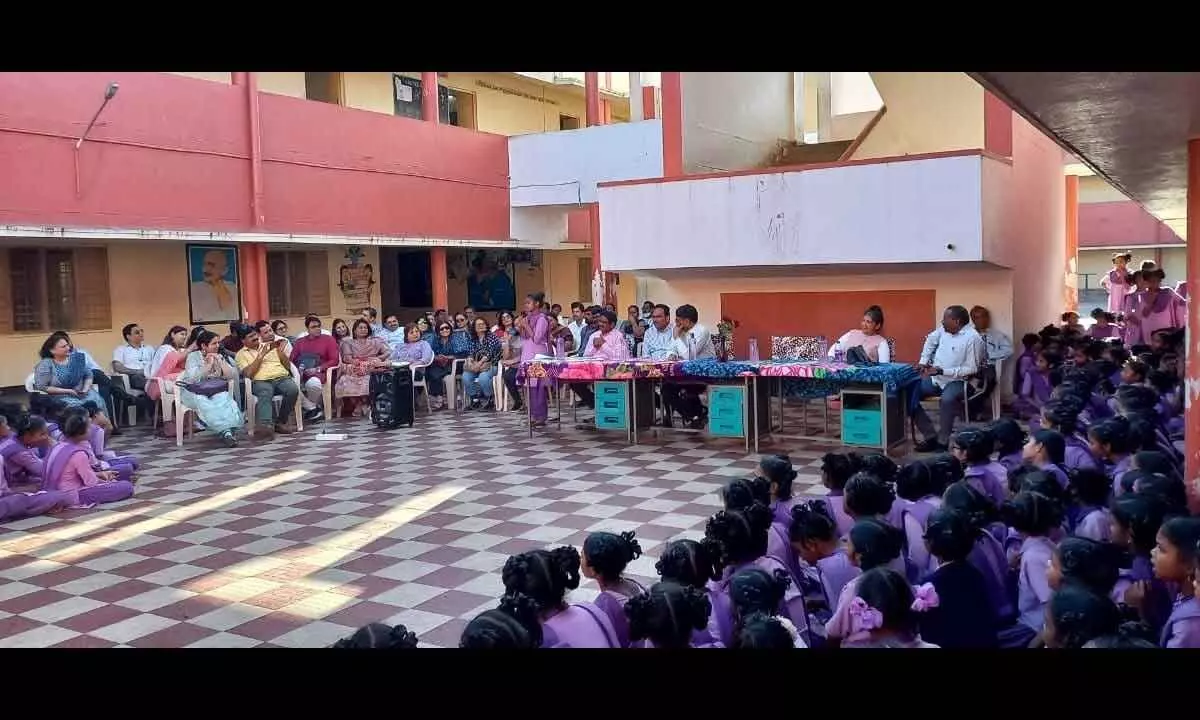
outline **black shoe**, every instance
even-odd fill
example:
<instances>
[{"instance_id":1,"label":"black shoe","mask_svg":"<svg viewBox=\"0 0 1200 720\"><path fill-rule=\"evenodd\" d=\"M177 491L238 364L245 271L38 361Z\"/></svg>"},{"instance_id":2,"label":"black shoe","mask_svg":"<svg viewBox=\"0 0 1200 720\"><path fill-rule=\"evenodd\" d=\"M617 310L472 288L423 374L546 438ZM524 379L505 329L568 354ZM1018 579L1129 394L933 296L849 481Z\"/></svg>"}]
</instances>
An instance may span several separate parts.
<instances>
[{"instance_id":1,"label":"black shoe","mask_svg":"<svg viewBox=\"0 0 1200 720\"><path fill-rule=\"evenodd\" d=\"M493 399L488 398L482 407L482 410L488 412L495 411L496 407Z\"/></svg>"},{"instance_id":2,"label":"black shoe","mask_svg":"<svg viewBox=\"0 0 1200 720\"><path fill-rule=\"evenodd\" d=\"M314 409L303 413L303 418L306 423L314 423L320 421L323 417L322 409L316 408Z\"/></svg>"},{"instance_id":3,"label":"black shoe","mask_svg":"<svg viewBox=\"0 0 1200 720\"><path fill-rule=\"evenodd\" d=\"M514 402L512 409L513 412L518 412L524 410L524 403L518 400Z\"/></svg>"},{"instance_id":4,"label":"black shoe","mask_svg":"<svg viewBox=\"0 0 1200 720\"><path fill-rule=\"evenodd\" d=\"M478 411L483 407L483 403L481 399L477 397L472 398L470 403L465 410Z\"/></svg>"},{"instance_id":5,"label":"black shoe","mask_svg":"<svg viewBox=\"0 0 1200 720\"><path fill-rule=\"evenodd\" d=\"M948 449L946 445L941 444L936 438L930 438L915 444L913 448L916 453L925 453L944 452Z\"/></svg>"}]
</instances>

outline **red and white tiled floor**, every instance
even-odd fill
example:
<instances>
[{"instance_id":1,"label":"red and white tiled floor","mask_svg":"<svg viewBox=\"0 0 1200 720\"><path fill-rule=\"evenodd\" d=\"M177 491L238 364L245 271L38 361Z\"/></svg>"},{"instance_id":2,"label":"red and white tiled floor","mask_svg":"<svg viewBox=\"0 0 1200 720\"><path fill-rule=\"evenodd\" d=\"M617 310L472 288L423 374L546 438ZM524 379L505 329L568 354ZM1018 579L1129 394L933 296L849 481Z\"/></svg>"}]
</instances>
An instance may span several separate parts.
<instances>
[{"instance_id":1,"label":"red and white tiled floor","mask_svg":"<svg viewBox=\"0 0 1200 720\"><path fill-rule=\"evenodd\" d=\"M422 646L455 647L466 620L494 604L501 591L500 570L508 555L533 548L582 541L590 530L635 530L646 554L630 566L632 576L653 580L656 553L666 539L698 536L718 503L715 492L724 479L752 472L757 456L747 456L739 443L678 434L629 447L623 435L554 427L530 440L518 414L420 414L415 428L382 432L358 420L329 425L352 433L346 442L319 442L312 431L228 450L202 435L176 449L174 443L129 430L116 445L143 458L136 497L111 506L13 522L0 527L0 647L322 647L371 621L402 623L419 635ZM831 447L793 441L784 445L801 472L796 491L820 495L819 456ZM575 592L584 600L596 592L590 582Z\"/></svg>"}]
</instances>

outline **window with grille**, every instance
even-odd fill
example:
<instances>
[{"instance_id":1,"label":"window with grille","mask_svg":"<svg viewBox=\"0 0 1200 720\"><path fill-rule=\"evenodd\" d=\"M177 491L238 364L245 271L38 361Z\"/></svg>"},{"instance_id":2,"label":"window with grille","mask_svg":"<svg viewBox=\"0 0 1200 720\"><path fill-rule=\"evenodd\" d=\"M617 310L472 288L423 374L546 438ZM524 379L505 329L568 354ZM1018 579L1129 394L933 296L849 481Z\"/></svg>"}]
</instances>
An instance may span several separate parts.
<instances>
[{"instance_id":1,"label":"window with grille","mask_svg":"<svg viewBox=\"0 0 1200 720\"><path fill-rule=\"evenodd\" d=\"M276 251L267 253L267 276L269 312L272 318L291 317L301 317L307 314L326 316L331 314L329 270L326 251Z\"/></svg>"},{"instance_id":2,"label":"window with grille","mask_svg":"<svg viewBox=\"0 0 1200 720\"><path fill-rule=\"evenodd\" d=\"M0 279L7 287L0 286L0 333L14 333L89 330L106 330L112 327L107 254L104 248L47 249L33 248L14 248L0 251Z\"/></svg>"}]
</instances>

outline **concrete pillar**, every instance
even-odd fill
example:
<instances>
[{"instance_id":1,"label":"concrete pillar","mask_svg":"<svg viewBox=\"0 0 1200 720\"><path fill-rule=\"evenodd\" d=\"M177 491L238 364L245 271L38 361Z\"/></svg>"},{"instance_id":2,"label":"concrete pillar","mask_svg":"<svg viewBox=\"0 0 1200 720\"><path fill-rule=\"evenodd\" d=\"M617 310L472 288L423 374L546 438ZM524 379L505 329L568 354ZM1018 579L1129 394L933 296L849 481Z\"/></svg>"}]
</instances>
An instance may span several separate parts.
<instances>
[{"instance_id":1,"label":"concrete pillar","mask_svg":"<svg viewBox=\"0 0 1200 720\"><path fill-rule=\"evenodd\" d=\"M423 121L437 123L439 119L438 86L438 72L421 72L422 117Z\"/></svg>"},{"instance_id":2,"label":"concrete pillar","mask_svg":"<svg viewBox=\"0 0 1200 720\"><path fill-rule=\"evenodd\" d=\"M1197 297L1196 288L1200 278L1200 139L1191 139L1188 144L1187 224L1186 231L1187 241L1186 280L1188 284L1189 298L1187 309L1185 397L1185 451L1186 459L1185 476L1188 484L1190 505L1193 513L1200 513L1200 301Z\"/></svg>"},{"instance_id":3,"label":"concrete pillar","mask_svg":"<svg viewBox=\"0 0 1200 720\"><path fill-rule=\"evenodd\" d=\"M597 72L585 72L585 125L589 127L602 124L602 120L599 95L599 78Z\"/></svg>"},{"instance_id":4,"label":"concrete pillar","mask_svg":"<svg viewBox=\"0 0 1200 720\"><path fill-rule=\"evenodd\" d=\"M643 97L641 79L641 72L629 72L629 96L630 122L637 122L642 121L645 117L643 107Z\"/></svg>"},{"instance_id":5,"label":"concrete pillar","mask_svg":"<svg viewBox=\"0 0 1200 720\"><path fill-rule=\"evenodd\" d=\"M1075 175L1069 175L1065 177L1066 190L1066 227L1065 240L1066 246L1064 276L1064 311L1078 311L1078 279L1077 266L1079 234L1079 177Z\"/></svg>"},{"instance_id":6,"label":"concrete pillar","mask_svg":"<svg viewBox=\"0 0 1200 720\"><path fill-rule=\"evenodd\" d=\"M454 310L448 307L448 277L446 251L446 247L435 247L430 249L430 271L433 305L434 309L445 309L452 314Z\"/></svg>"}]
</instances>

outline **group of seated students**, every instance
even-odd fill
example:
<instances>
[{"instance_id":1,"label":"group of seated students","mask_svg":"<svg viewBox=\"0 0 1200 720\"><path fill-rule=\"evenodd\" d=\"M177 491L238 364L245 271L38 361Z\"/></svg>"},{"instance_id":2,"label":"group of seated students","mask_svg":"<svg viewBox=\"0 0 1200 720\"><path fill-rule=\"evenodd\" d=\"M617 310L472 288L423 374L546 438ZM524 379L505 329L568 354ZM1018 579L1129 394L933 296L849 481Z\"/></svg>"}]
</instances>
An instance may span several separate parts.
<instances>
[{"instance_id":1,"label":"group of seated students","mask_svg":"<svg viewBox=\"0 0 1200 720\"><path fill-rule=\"evenodd\" d=\"M754 475L729 481L721 491L724 508L708 520L703 539L668 541L656 565L660 581L647 588L626 575L628 564L642 554L634 533L595 532L586 538L581 551L569 546L525 552L508 558L501 573L505 591L497 606L480 614L464 626L460 648L636 647L641 648L801 648L1200 647L1200 517L1188 516L1183 482L1167 454L1135 445L1123 415L1089 441L1096 466L1069 468L1064 461L1065 436L1054 430L1038 430L1028 438L1011 418L954 434L950 452L898 466L883 454L826 454L821 469L827 497L806 500L792 495L796 472L786 454L763 456ZM367 626L334 647L417 647L417 639L405 627ZM571 602L567 596L585 577L595 580L600 591L593 602Z\"/></svg>"},{"instance_id":2,"label":"group of seated students","mask_svg":"<svg viewBox=\"0 0 1200 720\"><path fill-rule=\"evenodd\" d=\"M0 408L0 522L36 516L68 508L86 507L127 499L134 494L133 478L140 465L135 457L118 455L105 447L106 430L94 421L100 411L91 400L81 404L65 407L53 423L40 415L26 413L15 407Z\"/></svg>"}]
</instances>

